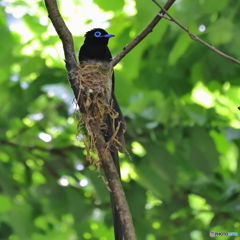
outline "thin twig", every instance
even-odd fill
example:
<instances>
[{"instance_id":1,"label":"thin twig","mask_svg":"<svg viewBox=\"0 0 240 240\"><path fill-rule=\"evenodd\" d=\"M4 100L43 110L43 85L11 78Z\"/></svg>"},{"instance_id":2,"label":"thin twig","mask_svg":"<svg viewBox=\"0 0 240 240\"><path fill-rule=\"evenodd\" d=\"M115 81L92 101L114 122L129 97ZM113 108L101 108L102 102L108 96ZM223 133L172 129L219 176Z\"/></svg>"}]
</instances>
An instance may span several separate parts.
<instances>
[{"instance_id":1,"label":"thin twig","mask_svg":"<svg viewBox=\"0 0 240 240\"><path fill-rule=\"evenodd\" d=\"M227 59L239 65L240 65L240 61L239 61L232 57L224 53L212 46L207 43L195 35L191 32L185 27L181 24L175 19L166 11L169 10L164 7L166 6L162 7L156 0L151 0L170 18L163 17L166 19L175 23L176 24L186 32L187 32L190 37L191 38L196 41L199 42L204 45L210 49L214 52Z\"/></svg>"},{"instance_id":2,"label":"thin twig","mask_svg":"<svg viewBox=\"0 0 240 240\"><path fill-rule=\"evenodd\" d=\"M154 18L146 28L134 39L133 39L131 43L130 43L125 47L123 49L110 63L110 67L114 67L121 59L137 45L150 33L154 30L153 29L162 18L166 11L162 10L154 17ZM176 0L168 0L164 6L165 7L163 8L168 10Z\"/></svg>"}]
</instances>

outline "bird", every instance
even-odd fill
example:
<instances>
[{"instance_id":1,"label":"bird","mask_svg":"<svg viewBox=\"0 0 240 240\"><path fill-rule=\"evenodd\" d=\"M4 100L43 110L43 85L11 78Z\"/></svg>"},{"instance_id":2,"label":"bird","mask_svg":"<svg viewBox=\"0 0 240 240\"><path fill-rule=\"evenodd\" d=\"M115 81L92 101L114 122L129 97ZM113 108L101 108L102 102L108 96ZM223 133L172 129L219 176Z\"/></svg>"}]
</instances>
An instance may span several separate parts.
<instances>
[{"instance_id":1,"label":"bird","mask_svg":"<svg viewBox=\"0 0 240 240\"><path fill-rule=\"evenodd\" d=\"M108 46L109 39L116 36L112 34L108 34L104 29L96 28L86 32L84 42L79 51L79 59L80 65L85 63L89 64L100 63L107 67L112 59L112 56ZM120 126L116 137L120 144L110 146L110 152L117 171L120 179L121 179L120 170L120 166L118 154L118 151L124 152L124 144L125 146L124 133L126 128L126 124L122 113L116 98L114 91L115 86L115 82L114 71L111 79L108 79L109 92L108 93L109 99L107 100L111 105L115 111L118 115L114 120L108 113L104 120L106 127L102 132L103 135L106 142L109 142L115 132L117 126ZM121 223L120 217L113 200L112 194L110 192L111 198L112 208L113 214L114 230L115 240L122 240L123 238Z\"/></svg>"}]
</instances>

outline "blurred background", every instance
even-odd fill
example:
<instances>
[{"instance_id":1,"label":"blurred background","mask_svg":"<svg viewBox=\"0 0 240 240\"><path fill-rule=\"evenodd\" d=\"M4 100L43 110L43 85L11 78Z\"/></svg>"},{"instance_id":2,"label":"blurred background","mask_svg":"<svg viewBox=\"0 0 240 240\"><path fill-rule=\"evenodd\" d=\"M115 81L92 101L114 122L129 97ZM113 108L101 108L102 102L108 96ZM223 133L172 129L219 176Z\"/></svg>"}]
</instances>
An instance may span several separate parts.
<instances>
[{"instance_id":1,"label":"blurred background","mask_svg":"<svg viewBox=\"0 0 240 240\"><path fill-rule=\"evenodd\" d=\"M204 240L210 238L209 232L240 232L240 159L239 155L240 135L240 88L239 80L240 67L216 54L204 46L194 41L174 23L162 19L153 32L136 47L115 67L116 83L116 94L127 122L126 147L131 157L121 154L122 182L132 214L138 240L174 240L178 239L191 240ZM113 233L109 193L102 178L103 174L85 160L85 152L83 144L77 137L77 125L79 118L65 68L62 45L47 15L44 2L39 0L1 0L0 5L0 145L0 240L76 240L80 239L103 240L113 239ZM76 53L84 40L84 33L95 27L100 27L115 35L110 41L109 46L114 56L142 30L146 27L159 10L151 0L117 0L113 1L97 0L58 0L59 9L74 38ZM174 17L196 35L227 54L240 60L240 1L228 0L177 0L169 11ZM220 236L214 238L221 240L230 239L239 240L240 237Z\"/></svg>"}]
</instances>

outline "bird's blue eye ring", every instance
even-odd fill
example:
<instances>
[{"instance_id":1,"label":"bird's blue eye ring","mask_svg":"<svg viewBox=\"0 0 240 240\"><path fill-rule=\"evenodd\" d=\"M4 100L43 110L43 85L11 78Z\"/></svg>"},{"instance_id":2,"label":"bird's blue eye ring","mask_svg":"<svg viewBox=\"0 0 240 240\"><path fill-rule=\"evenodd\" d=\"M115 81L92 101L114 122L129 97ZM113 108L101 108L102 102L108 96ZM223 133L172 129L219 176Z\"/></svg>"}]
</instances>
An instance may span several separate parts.
<instances>
[{"instance_id":1,"label":"bird's blue eye ring","mask_svg":"<svg viewBox=\"0 0 240 240\"><path fill-rule=\"evenodd\" d=\"M95 38L96 37L100 37L101 35L102 34L98 31L94 33Z\"/></svg>"}]
</instances>

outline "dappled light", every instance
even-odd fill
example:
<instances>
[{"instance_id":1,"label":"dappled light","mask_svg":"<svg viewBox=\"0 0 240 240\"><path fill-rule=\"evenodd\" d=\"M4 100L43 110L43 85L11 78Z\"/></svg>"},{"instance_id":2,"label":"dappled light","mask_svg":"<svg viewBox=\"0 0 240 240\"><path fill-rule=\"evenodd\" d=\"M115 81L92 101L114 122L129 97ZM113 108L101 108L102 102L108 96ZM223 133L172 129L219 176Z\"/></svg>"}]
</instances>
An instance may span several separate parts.
<instances>
[{"instance_id":1,"label":"dappled light","mask_svg":"<svg viewBox=\"0 0 240 240\"><path fill-rule=\"evenodd\" d=\"M50 142L52 139L51 135L46 133L39 133L38 137L43 141L46 142Z\"/></svg>"},{"instance_id":2,"label":"dappled light","mask_svg":"<svg viewBox=\"0 0 240 240\"><path fill-rule=\"evenodd\" d=\"M59 185L64 186L68 186L69 184L68 178L66 176L62 176L58 181Z\"/></svg>"},{"instance_id":3,"label":"dappled light","mask_svg":"<svg viewBox=\"0 0 240 240\"><path fill-rule=\"evenodd\" d=\"M133 219L138 240L178 240L208 240L210 231L221 232L236 232L240 235L240 151L240 69L236 62L228 60L195 41L175 23L163 18L150 34L131 51L114 67L115 79L115 94L126 120L125 145L127 153L119 153L122 183ZM29 0L30 1L10 0L0 2L1 65L0 72L0 218L0 240L46 240L53 239L62 240L95 239L106 240L113 239L112 216L109 197L109 184L101 168L101 160L96 151L90 153L96 164L85 159L88 154L83 142L88 140L90 149L94 143L90 141L86 132L78 130L85 125L80 120L79 108L68 80L62 43L50 21L43 1ZM68 0L58 1L59 9L67 26L73 35L76 54L83 43L85 32L93 28L103 28L115 36L108 45L114 57L136 37L152 20L160 9L151 1L119 0L114 1L96 0ZM180 23L204 41L235 59L240 61L239 20L240 2L207 0L196 1L182 0L174 3L168 12ZM219 236L215 239L240 240L240 236ZM162 5L167 1L157 1Z\"/></svg>"},{"instance_id":4,"label":"dappled light","mask_svg":"<svg viewBox=\"0 0 240 240\"><path fill-rule=\"evenodd\" d=\"M193 90L192 93L192 101L198 103L198 104L203 106L204 107L209 108L214 106L214 97L212 93L204 86L201 83L197 83L197 84Z\"/></svg>"}]
</instances>

